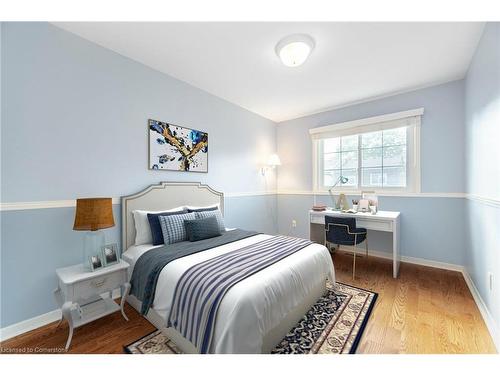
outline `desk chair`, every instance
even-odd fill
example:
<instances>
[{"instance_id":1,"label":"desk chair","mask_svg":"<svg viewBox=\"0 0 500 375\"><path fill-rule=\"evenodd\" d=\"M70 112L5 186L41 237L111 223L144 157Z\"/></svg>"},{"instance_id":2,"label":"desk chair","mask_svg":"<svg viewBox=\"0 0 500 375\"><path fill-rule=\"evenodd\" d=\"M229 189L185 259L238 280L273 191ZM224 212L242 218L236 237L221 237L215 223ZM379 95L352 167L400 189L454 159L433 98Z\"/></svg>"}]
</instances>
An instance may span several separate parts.
<instances>
[{"instance_id":1,"label":"desk chair","mask_svg":"<svg viewBox=\"0 0 500 375\"><path fill-rule=\"evenodd\" d=\"M357 245L365 241L366 251L366 255L368 258L368 249L367 230L364 228L356 228L356 219L351 217L345 217L325 216L325 237L326 245L331 244L353 246L353 280L355 277L356 253Z\"/></svg>"}]
</instances>

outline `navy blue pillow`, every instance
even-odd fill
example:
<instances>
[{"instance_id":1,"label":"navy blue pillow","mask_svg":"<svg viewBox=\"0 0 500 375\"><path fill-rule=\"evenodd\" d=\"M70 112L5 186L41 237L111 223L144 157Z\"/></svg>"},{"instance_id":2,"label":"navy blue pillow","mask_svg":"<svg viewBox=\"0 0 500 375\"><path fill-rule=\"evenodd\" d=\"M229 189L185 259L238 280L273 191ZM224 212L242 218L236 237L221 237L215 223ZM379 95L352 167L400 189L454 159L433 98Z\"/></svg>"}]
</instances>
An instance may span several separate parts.
<instances>
[{"instance_id":1,"label":"navy blue pillow","mask_svg":"<svg viewBox=\"0 0 500 375\"><path fill-rule=\"evenodd\" d=\"M191 242L197 241L214 237L222 235L221 234L218 222L214 215L206 218L191 220L184 220L184 224L188 240Z\"/></svg>"},{"instance_id":2,"label":"navy blue pillow","mask_svg":"<svg viewBox=\"0 0 500 375\"><path fill-rule=\"evenodd\" d=\"M203 208L192 209L188 208L188 211L189 213L194 212L198 212L213 211L218 210L218 207L216 206L213 207Z\"/></svg>"},{"instance_id":3,"label":"navy blue pillow","mask_svg":"<svg viewBox=\"0 0 500 375\"><path fill-rule=\"evenodd\" d=\"M150 226L153 241L153 245L159 245L164 244L164 239L162 230L161 225L159 220L159 216L167 216L183 214L187 213L186 209L172 212L155 213L153 214L149 212L147 215Z\"/></svg>"}]
</instances>

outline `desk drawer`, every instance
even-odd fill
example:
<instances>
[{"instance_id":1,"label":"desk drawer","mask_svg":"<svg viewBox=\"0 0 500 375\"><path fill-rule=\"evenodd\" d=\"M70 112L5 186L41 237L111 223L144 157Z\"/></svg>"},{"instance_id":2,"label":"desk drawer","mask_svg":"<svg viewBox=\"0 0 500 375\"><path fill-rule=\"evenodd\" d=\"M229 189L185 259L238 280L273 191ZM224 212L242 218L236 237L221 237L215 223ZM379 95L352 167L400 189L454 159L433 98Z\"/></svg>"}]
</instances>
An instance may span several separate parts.
<instances>
[{"instance_id":1,"label":"desk drawer","mask_svg":"<svg viewBox=\"0 0 500 375\"><path fill-rule=\"evenodd\" d=\"M389 221L375 220L368 220L361 218L356 218L356 226L359 227L365 228L371 230L381 231L392 232L392 222L388 220Z\"/></svg>"},{"instance_id":2,"label":"desk drawer","mask_svg":"<svg viewBox=\"0 0 500 375\"><path fill-rule=\"evenodd\" d=\"M324 226L325 221L324 216L326 215L315 214L311 214L310 217L310 222L313 224L323 224Z\"/></svg>"},{"instance_id":3,"label":"desk drawer","mask_svg":"<svg viewBox=\"0 0 500 375\"><path fill-rule=\"evenodd\" d=\"M98 295L111 290L117 288L121 285L126 282L126 272L115 272L113 273L94 278L89 280L85 280L74 284L74 294L80 298L87 298L94 295Z\"/></svg>"}]
</instances>

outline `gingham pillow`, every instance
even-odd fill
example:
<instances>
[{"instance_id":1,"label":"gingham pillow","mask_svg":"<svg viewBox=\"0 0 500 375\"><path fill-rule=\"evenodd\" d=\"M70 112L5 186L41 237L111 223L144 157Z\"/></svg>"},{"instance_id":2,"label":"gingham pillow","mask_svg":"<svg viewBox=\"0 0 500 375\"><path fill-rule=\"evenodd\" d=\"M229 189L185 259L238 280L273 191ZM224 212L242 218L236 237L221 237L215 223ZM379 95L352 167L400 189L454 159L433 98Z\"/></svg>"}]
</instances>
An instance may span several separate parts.
<instances>
[{"instance_id":1,"label":"gingham pillow","mask_svg":"<svg viewBox=\"0 0 500 375\"><path fill-rule=\"evenodd\" d=\"M221 213L218 209L213 211L209 211L195 212L196 216L197 219L201 219L206 218L213 216L215 216L216 219L219 226L220 231L223 232L225 231L225 226L223 218Z\"/></svg>"},{"instance_id":2,"label":"gingham pillow","mask_svg":"<svg viewBox=\"0 0 500 375\"><path fill-rule=\"evenodd\" d=\"M174 215L168 216L159 216L160 223L164 239L164 243L168 245L174 243L183 241L187 241L187 236L184 223L184 220L192 220L196 219L195 213L187 213L185 214Z\"/></svg>"}]
</instances>

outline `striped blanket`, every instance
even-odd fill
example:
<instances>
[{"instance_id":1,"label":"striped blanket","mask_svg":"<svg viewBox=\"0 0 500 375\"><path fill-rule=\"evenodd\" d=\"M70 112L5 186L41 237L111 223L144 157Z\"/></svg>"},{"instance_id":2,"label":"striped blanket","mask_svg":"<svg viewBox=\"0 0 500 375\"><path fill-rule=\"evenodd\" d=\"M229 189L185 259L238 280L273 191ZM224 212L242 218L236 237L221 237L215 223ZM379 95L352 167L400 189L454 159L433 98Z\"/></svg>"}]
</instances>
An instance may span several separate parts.
<instances>
[{"instance_id":1,"label":"striped blanket","mask_svg":"<svg viewBox=\"0 0 500 375\"><path fill-rule=\"evenodd\" d=\"M169 317L167 323L167 327L173 327L195 346L200 354L209 352L215 326L215 320L218 309L224 296L232 286L250 276L313 243L308 240L283 236L275 236L270 238L227 253L197 264L188 269L181 277L176 286Z\"/></svg>"}]
</instances>

